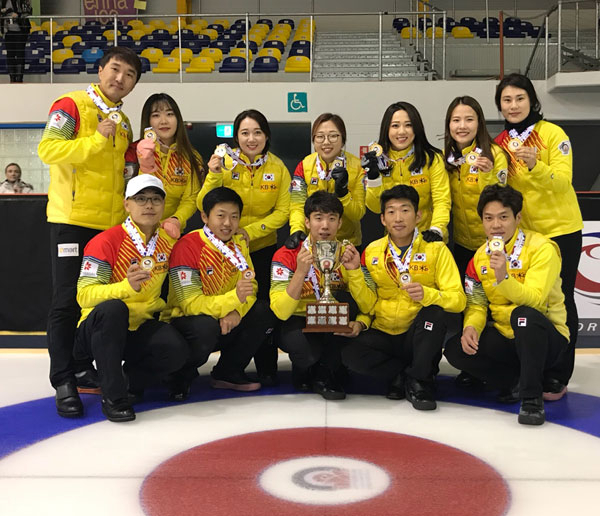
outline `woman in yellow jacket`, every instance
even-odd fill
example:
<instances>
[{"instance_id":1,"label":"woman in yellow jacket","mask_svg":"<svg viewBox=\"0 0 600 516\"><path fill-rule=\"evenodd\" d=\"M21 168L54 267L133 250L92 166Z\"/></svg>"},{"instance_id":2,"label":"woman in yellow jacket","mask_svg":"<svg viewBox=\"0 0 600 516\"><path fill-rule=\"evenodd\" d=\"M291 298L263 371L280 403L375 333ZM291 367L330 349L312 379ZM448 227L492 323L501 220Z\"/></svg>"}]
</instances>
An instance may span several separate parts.
<instances>
[{"instance_id":1,"label":"woman in yellow jacket","mask_svg":"<svg viewBox=\"0 0 600 516\"><path fill-rule=\"evenodd\" d=\"M363 166L367 172L366 206L375 213L380 213L380 197L382 192L398 184L413 186L419 194L419 210L422 215L418 228L426 242L440 241L445 237L449 220L451 203L449 182L441 152L428 142L422 120L416 108L408 102L397 102L387 108L382 118L378 145L371 144L378 150L372 150L363 156Z\"/></svg>"},{"instance_id":2,"label":"woman in yellow jacket","mask_svg":"<svg viewBox=\"0 0 600 516\"><path fill-rule=\"evenodd\" d=\"M576 194L572 184L573 173L571 144L567 135L560 127L542 119L541 106L532 83L527 77L519 74L511 74L504 77L497 86L495 97L496 106L505 118L505 130L494 140L509 154L508 184L521 192L524 198L521 224L523 228L536 231L553 240L559 247L562 259L561 276L567 314L567 323L570 333L569 347L557 364L545 372L544 387L544 397L548 400L559 399L566 391L566 386L573 372L578 326L578 316L574 296L575 282L581 253L583 221Z\"/></svg>"},{"instance_id":3,"label":"woman in yellow jacket","mask_svg":"<svg viewBox=\"0 0 600 516\"><path fill-rule=\"evenodd\" d=\"M161 225L172 238L178 238L185 227L187 221L196 211L196 199L205 177L204 164L201 156L191 145L179 107L173 98L164 92L150 95L143 106L141 120L141 139L133 144L136 151L141 173L150 173L161 179L166 191L165 209ZM151 127L154 138L143 138ZM130 150L126 161L131 161L132 150Z\"/></svg>"},{"instance_id":4,"label":"woman in yellow jacket","mask_svg":"<svg viewBox=\"0 0 600 516\"><path fill-rule=\"evenodd\" d=\"M338 240L348 239L356 247L360 246L362 238L361 229L361 220L366 211L365 202L364 172L358 158L343 149L346 142L346 128L343 120L338 114L324 113L317 117L312 126L312 141L316 152L305 157L297 166L291 184L290 225L290 236L285 243L287 248L296 249L300 241L306 239L304 206L306 199L317 190L323 190L336 195L340 200L344 209L341 227L337 234Z\"/></svg>"},{"instance_id":5,"label":"woman in yellow jacket","mask_svg":"<svg viewBox=\"0 0 600 516\"><path fill-rule=\"evenodd\" d=\"M463 278L468 264L475 252L487 239L477 212L477 205L481 191L486 185L498 183L506 184L508 167L506 155L499 146L494 144L487 130L483 111L479 103L471 96L461 96L455 98L448 107L445 124L445 167L449 174L452 203L453 237L454 242L453 253L461 278Z\"/></svg>"}]
</instances>

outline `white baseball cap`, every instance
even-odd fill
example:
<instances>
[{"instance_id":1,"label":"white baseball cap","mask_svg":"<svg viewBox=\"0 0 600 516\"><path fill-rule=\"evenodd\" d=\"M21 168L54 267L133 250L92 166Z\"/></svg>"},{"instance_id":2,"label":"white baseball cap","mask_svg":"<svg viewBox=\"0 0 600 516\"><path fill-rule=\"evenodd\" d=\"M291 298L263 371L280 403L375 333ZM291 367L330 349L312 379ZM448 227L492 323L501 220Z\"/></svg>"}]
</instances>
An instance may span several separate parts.
<instances>
[{"instance_id":1,"label":"white baseball cap","mask_svg":"<svg viewBox=\"0 0 600 516\"><path fill-rule=\"evenodd\" d=\"M125 198L129 198L135 195L144 189L150 187L155 188L161 191L166 197L166 192L164 188L161 180L152 174L147 174L143 173L129 180L127 185L125 194Z\"/></svg>"}]
</instances>

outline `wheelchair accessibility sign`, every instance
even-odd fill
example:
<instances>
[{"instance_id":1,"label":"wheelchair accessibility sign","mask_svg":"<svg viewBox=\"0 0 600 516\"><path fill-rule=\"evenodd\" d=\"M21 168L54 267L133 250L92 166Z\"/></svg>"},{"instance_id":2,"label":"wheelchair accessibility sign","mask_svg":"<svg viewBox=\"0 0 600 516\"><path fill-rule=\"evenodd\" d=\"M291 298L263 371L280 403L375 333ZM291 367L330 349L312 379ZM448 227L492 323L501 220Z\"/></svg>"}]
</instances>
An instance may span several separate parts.
<instances>
[{"instance_id":1,"label":"wheelchair accessibility sign","mask_svg":"<svg viewBox=\"0 0 600 516\"><path fill-rule=\"evenodd\" d=\"M307 92L288 92L287 105L288 103L288 112L308 112L307 101Z\"/></svg>"}]
</instances>

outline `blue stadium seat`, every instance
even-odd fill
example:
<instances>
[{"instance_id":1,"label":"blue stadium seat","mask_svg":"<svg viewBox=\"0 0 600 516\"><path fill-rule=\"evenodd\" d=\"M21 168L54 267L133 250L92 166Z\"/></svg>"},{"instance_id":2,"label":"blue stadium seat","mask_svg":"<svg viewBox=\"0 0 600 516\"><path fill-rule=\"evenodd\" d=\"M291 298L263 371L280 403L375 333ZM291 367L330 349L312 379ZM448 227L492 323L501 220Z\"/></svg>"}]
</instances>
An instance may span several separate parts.
<instances>
[{"instance_id":1,"label":"blue stadium seat","mask_svg":"<svg viewBox=\"0 0 600 516\"><path fill-rule=\"evenodd\" d=\"M236 41L241 39L245 34L245 30L241 29L229 29L229 31L227 33L231 36L236 39Z\"/></svg>"},{"instance_id":2,"label":"blue stadium seat","mask_svg":"<svg viewBox=\"0 0 600 516\"><path fill-rule=\"evenodd\" d=\"M8 73L7 64L7 52L5 48L1 48L3 49L0 49L0 74L4 74Z\"/></svg>"},{"instance_id":3,"label":"blue stadium seat","mask_svg":"<svg viewBox=\"0 0 600 516\"><path fill-rule=\"evenodd\" d=\"M499 27L499 19L495 17L487 17L487 20L489 20L489 23L490 27L493 26ZM485 16L482 20L483 23L486 24L486 19Z\"/></svg>"},{"instance_id":4,"label":"blue stadium seat","mask_svg":"<svg viewBox=\"0 0 600 516\"><path fill-rule=\"evenodd\" d=\"M310 49L311 45L311 42L307 40L298 40L291 43L291 49L298 48L306 48Z\"/></svg>"},{"instance_id":5,"label":"blue stadium seat","mask_svg":"<svg viewBox=\"0 0 600 516\"><path fill-rule=\"evenodd\" d=\"M310 48L301 48L295 47L297 48L291 48L289 52L289 57L298 56L304 56L310 58Z\"/></svg>"},{"instance_id":6,"label":"blue stadium seat","mask_svg":"<svg viewBox=\"0 0 600 516\"><path fill-rule=\"evenodd\" d=\"M80 35L86 31L87 29L88 28L82 25L77 25L75 26L74 26L69 29L69 33L72 35Z\"/></svg>"},{"instance_id":7,"label":"blue stadium seat","mask_svg":"<svg viewBox=\"0 0 600 516\"><path fill-rule=\"evenodd\" d=\"M407 18L401 17L397 17L399 18L394 18L393 22L393 26L397 31L401 31L403 27L410 27L410 22Z\"/></svg>"},{"instance_id":8,"label":"blue stadium seat","mask_svg":"<svg viewBox=\"0 0 600 516\"><path fill-rule=\"evenodd\" d=\"M256 24L265 24L269 27L270 31L273 27L273 23L271 19L266 18L262 18L258 20L257 20Z\"/></svg>"},{"instance_id":9,"label":"blue stadium seat","mask_svg":"<svg viewBox=\"0 0 600 516\"><path fill-rule=\"evenodd\" d=\"M248 46L252 53L252 54L256 54L258 51L258 47L257 43L253 41L249 41L249 42ZM238 47L236 48L246 48L246 42L244 41L240 41L236 46ZM282 43L279 41L277 41L277 43Z\"/></svg>"},{"instance_id":10,"label":"blue stadium seat","mask_svg":"<svg viewBox=\"0 0 600 516\"><path fill-rule=\"evenodd\" d=\"M263 48L278 48L283 55L285 48L285 46L282 41L274 40L270 40L272 41L266 41L263 46Z\"/></svg>"},{"instance_id":11,"label":"blue stadium seat","mask_svg":"<svg viewBox=\"0 0 600 516\"><path fill-rule=\"evenodd\" d=\"M285 18L283 19L281 19L277 22L280 24L285 24L289 25L293 30L295 27L294 21L293 19L289 19Z\"/></svg>"},{"instance_id":12,"label":"blue stadium seat","mask_svg":"<svg viewBox=\"0 0 600 516\"><path fill-rule=\"evenodd\" d=\"M180 31L180 35L182 39L183 40L193 40L197 37L196 36L192 30L187 29L183 29Z\"/></svg>"},{"instance_id":13,"label":"blue stadium seat","mask_svg":"<svg viewBox=\"0 0 600 516\"><path fill-rule=\"evenodd\" d=\"M37 30L39 31L35 31L29 34L29 39L35 39L42 38L42 39L49 36L48 32L43 30Z\"/></svg>"},{"instance_id":14,"label":"blue stadium seat","mask_svg":"<svg viewBox=\"0 0 600 516\"><path fill-rule=\"evenodd\" d=\"M153 45L153 42L141 41L134 41L131 47L138 55L145 49Z\"/></svg>"},{"instance_id":15,"label":"blue stadium seat","mask_svg":"<svg viewBox=\"0 0 600 516\"><path fill-rule=\"evenodd\" d=\"M246 59L242 57L228 57L224 58L218 72L224 73L223 72L229 73L246 72Z\"/></svg>"},{"instance_id":16,"label":"blue stadium seat","mask_svg":"<svg viewBox=\"0 0 600 516\"><path fill-rule=\"evenodd\" d=\"M55 50L64 48L64 46L62 43L62 42L57 41L53 41L52 45L52 49L53 51Z\"/></svg>"},{"instance_id":17,"label":"blue stadium seat","mask_svg":"<svg viewBox=\"0 0 600 516\"><path fill-rule=\"evenodd\" d=\"M223 33L224 32L224 28L223 25L219 24L209 24L207 27L207 29L212 29L216 30L219 35Z\"/></svg>"},{"instance_id":18,"label":"blue stadium seat","mask_svg":"<svg viewBox=\"0 0 600 516\"><path fill-rule=\"evenodd\" d=\"M167 56L169 55L171 51L180 46L177 40L166 40L164 41L159 42L159 44L154 44L153 46L162 50L164 55Z\"/></svg>"},{"instance_id":19,"label":"blue stadium seat","mask_svg":"<svg viewBox=\"0 0 600 516\"><path fill-rule=\"evenodd\" d=\"M85 23L86 26L96 26L100 27L101 25L101 23L97 20L87 20Z\"/></svg>"},{"instance_id":20,"label":"blue stadium seat","mask_svg":"<svg viewBox=\"0 0 600 516\"><path fill-rule=\"evenodd\" d=\"M229 53L231 49L232 48L236 46L236 42L234 41L221 41L215 40L210 43L210 47L213 48L220 48L224 55L225 54Z\"/></svg>"},{"instance_id":21,"label":"blue stadium seat","mask_svg":"<svg viewBox=\"0 0 600 516\"><path fill-rule=\"evenodd\" d=\"M156 29L152 31L151 35L147 35L142 37L141 39L144 39L144 37L148 37L152 36L155 40L166 40L170 39L170 34L167 30L161 29Z\"/></svg>"},{"instance_id":22,"label":"blue stadium seat","mask_svg":"<svg viewBox=\"0 0 600 516\"><path fill-rule=\"evenodd\" d=\"M504 28L504 32L503 33L505 38L520 38L525 37L525 33L524 35L520 28L520 27L509 26Z\"/></svg>"},{"instance_id":23,"label":"blue stadium seat","mask_svg":"<svg viewBox=\"0 0 600 516\"><path fill-rule=\"evenodd\" d=\"M235 45L241 38L241 36L237 38L237 34L231 35L232 34L223 33L223 34L218 36L217 41L221 41L232 42L232 46L236 46Z\"/></svg>"},{"instance_id":24,"label":"blue stadium seat","mask_svg":"<svg viewBox=\"0 0 600 516\"><path fill-rule=\"evenodd\" d=\"M35 47L25 47L25 63L31 63L36 62L40 59L45 57L45 50Z\"/></svg>"},{"instance_id":25,"label":"blue stadium seat","mask_svg":"<svg viewBox=\"0 0 600 516\"><path fill-rule=\"evenodd\" d=\"M142 73L149 72L151 69L151 65L150 61L147 58L141 57L140 56L141 68Z\"/></svg>"},{"instance_id":26,"label":"blue stadium seat","mask_svg":"<svg viewBox=\"0 0 600 516\"><path fill-rule=\"evenodd\" d=\"M24 74L44 74L50 72L50 59L42 58L37 61L29 63L25 63L24 68Z\"/></svg>"},{"instance_id":27,"label":"blue stadium seat","mask_svg":"<svg viewBox=\"0 0 600 516\"><path fill-rule=\"evenodd\" d=\"M475 24L479 22L473 17L465 16L467 17L462 17L460 20L459 25L467 27L471 29L474 25Z\"/></svg>"},{"instance_id":28,"label":"blue stadium seat","mask_svg":"<svg viewBox=\"0 0 600 516\"><path fill-rule=\"evenodd\" d=\"M53 36L53 41L62 41L63 38L69 35L71 35L68 30L63 30L61 31L57 31Z\"/></svg>"},{"instance_id":29,"label":"blue stadium seat","mask_svg":"<svg viewBox=\"0 0 600 516\"><path fill-rule=\"evenodd\" d=\"M74 54L79 55L80 55L86 50L92 48L92 43L88 41L81 41L83 42L78 42L72 45L71 49L73 50Z\"/></svg>"},{"instance_id":30,"label":"blue stadium seat","mask_svg":"<svg viewBox=\"0 0 600 516\"><path fill-rule=\"evenodd\" d=\"M182 42L182 48L188 48L192 50L194 54L199 53L203 47L209 47L209 43L204 41L187 40Z\"/></svg>"},{"instance_id":31,"label":"blue stadium seat","mask_svg":"<svg viewBox=\"0 0 600 516\"><path fill-rule=\"evenodd\" d=\"M118 36L118 46L123 46L131 48L132 44L133 46L133 41L134 41L132 37L125 34L121 34L123 35Z\"/></svg>"},{"instance_id":32,"label":"blue stadium seat","mask_svg":"<svg viewBox=\"0 0 600 516\"><path fill-rule=\"evenodd\" d=\"M57 65L54 66L54 73L59 74L78 74L86 70L86 63L83 59L74 57L73 58L64 59L66 60L59 66Z\"/></svg>"},{"instance_id":33,"label":"blue stadium seat","mask_svg":"<svg viewBox=\"0 0 600 516\"><path fill-rule=\"evenodd\" d=\"M92 49L86 49L82 54L82 58L86 64L92 64L103 57L104 53L101 49L94 48Z\"/></svg>"},{"instance_id":34,"label":"blue stadium seat","mask_svg":"<svg viewBox=\"0 0 600 516\"><path fill-rule=\"evenodd\" d=\"M274 73L278 72L279 68L279 63L275 57L267 56L262 56L264 57L259 57L255 60L252 68L252 72L259 73Z\"/></svg>"},{"instance_id":35,"label":"blue stadium seat","mask_svg":"<svg viewBox=\"0 0 600 516\"><path fill-rule=\"evenodd\" d=\"M520 31L521 23L521 19L516 17L508 17L504 19L504 21L503 25L505 30L509 27L511 27L518 28Z\"/></svg>"},{"instance_id":36,"label":"blue stadium seat","mask_svg":"<svg viewBox=\"0 0 600 516\"><path fill-rule=\"evenodd\" d=\"M245 27L246 22L245 18L241 18L243 19L237 19L234 24L235 25L240 25L244 27ZM249 27L253 26L252 25L252 23L250 20L249 22Z\"/></svg>"}]
</instances>

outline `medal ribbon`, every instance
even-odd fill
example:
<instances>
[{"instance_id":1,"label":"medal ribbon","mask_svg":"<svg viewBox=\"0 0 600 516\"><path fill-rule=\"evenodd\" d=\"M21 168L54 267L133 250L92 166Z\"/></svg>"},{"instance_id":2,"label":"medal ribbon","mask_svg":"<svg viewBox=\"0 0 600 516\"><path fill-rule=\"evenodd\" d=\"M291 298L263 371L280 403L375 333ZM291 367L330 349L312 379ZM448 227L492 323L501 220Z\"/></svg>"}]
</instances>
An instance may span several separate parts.
<instances>
[{"instance_id":1,"label":"medal ribbon","mask_svg":"<svg viewBox=\"0 0 600 516\"><path fill-rule=\"evenodd\" d=\"M248 269L249 267L243 255L237 245L233 242L235 253L225 244L220 239L216 238L213 232L205 225L203 228L205 234L209 240L221 253L226 259L240 271L242 272Z\"/></svg>"},{"instance_id":2,"label":"medal ribbon","mask_svg":"<svg viewBox=\"0 0 600 516\"><path fill-rule=\"evenodd\" d=\"M319 284L314 266L313 267L312 263L308 273L309 280L310 279L315 296L317 300L320 300L320 289ZM306 238L303 243L303 247L310 251L309 238Z\"/></svg>"},{"instance_id":3,"label":"medal ribbon","mask_svg":"<svg viewBox=\"0 0 600 516\"><path fill-rule=\"evenodd\" d=\"M466 156L461 156L460 158L456 158L456 157L453 153L447 158L447 162L455 166L459 167L463 164L466 163ZM474 152L481 156L482 150L482 149L476 147L470 152ZM473 168L475 167L471 167L471 169ZM469 152L467 155L470 154Z\"/></svg>"},{"instance_id":4,"label":"medal ribbon","mask_svg":"<svg viewBox=\"0 0 600 516\"><path fill-rule=\"evenodd\" d=\"M317 154L316 163L316 167L318 174L320 180L327 180L331 179L331 175L333 168L324 170L320 159ZM338 160L342 161L342 167L346 168L346 160L345 155L342 154L336 158L332 163Z\"/></svg>"},{"instance_id":5,"label":"medal ribbon","mask_svg":"<svg viewBox=\"0 0 600 516\"><path fill-rule=\"evenodd\" d=\"M394 262L400 274L406 272L409 268L410 262L412 257L412 253L414 242L418 234L418 230L419 229L415 228L412 241L410 245L405 254L404 260L403 261L396 251L391 241L388 242L388 248L392 256Z\"/></svg>"},{"instance_id":6,"label":"medal ribbon","mask_svg":"<svg viewBox=\"0 0 600 516\"><path fill-rule=\"evenodd\" d=\"M254 167L258 168L267 162L267 153L260 158L252 163L248 163L241 158L240 155L241 152L240 149L233 150L228 146L226 146L227 153L231 158L233 162L231 170L236 167L239 162L247 167Z\"/></svg>"},{"instance_id":7,"label":"medal ribbon","mask_svg":"<svg viewBox=\"0 0 600 516\"><path fill-rule=\"evenodd\" d=\"M514 129L509 130L509 135L511 138L515 138L519 140L523 143L526 141L531 134L535 125L535 124L528 126L525 131L520 134Z\"/></svg>"},{"instance_id":8,"label":"medal ribbon","mask_svg":"<svg viewBox=\"0 0 600 516\"><path fill-rule=\"evenodd\" d=\"M414 154L414 146L411 147L411 148L405 156L397 158L398 159L392 159L387 155L384 152L382 155L378 160L382 160L383 167L385 168L389 168L391 163L395 163L399 161L403 162L408 159L408 158Z\"/></svg>"},{"instance_id":9,"label":"medal ribbon","mask_svg":"<svg viewBox=\"0 0 600 516\"><path fill-rule=\"evenodd\" d=\"M112 112L116 112L121 111L122 103L121 103L114 107L109 107L101 97L95 90L92 85L89 85L86 90L87 95L89 96L94 103L103 113L108 114Z\"/></svg>"},{"instance_id":10,"label":"medal ribbon","mask_svg":"<svg viewBox=\"0 0 600 516\"><path fill-rule=\"evenodd\" d=\"M518 262L519 257L522 251L525 241L525 235L523 231L519 228L517 238L510 256L508 258L509 265ZM486 242L486 249L485 251L487 255L491 254L489 247L489 242Z\"/></svg>"},{"instance_id":11,"label":"medal ribbon","mask_svg":"<svg viewBox=\"0 0 600 516\"><path fill-rule=\"evenodd\" d=\"M130 217L128 217L124 223L127 232L142 257L149 257L153 255L155 251L159 235L159 231L158 228L150 240L147 246L145 246L140 234L135 226L132 221Z\"/></svg>"}]
</instances>

